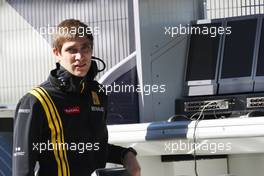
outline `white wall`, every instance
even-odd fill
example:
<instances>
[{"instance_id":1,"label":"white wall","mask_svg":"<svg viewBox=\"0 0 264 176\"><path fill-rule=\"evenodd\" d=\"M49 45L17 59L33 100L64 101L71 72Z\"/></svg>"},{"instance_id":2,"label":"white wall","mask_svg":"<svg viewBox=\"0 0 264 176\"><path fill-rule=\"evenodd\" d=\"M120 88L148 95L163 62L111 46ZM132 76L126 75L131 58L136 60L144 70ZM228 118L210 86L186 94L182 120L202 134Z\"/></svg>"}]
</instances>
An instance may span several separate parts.
<instances>
[{"instance_id":1,"label":"white wall","mask_svg":"<svg viewBox=\"0 0 264 176\"><path fill-rule=\"evenodd\" d=\"M52 58L50 47L43 37L40 36L32 27L32 26L25 21L22 16L19 15L16 10L12 8L9 4L4 2L1 6L1 27L1 46L0 69L0 104L16 103L20 97L28 91L34 86L36 86L47 78L49 71L52 67L50 66L54 64L56 59Z\"/></svg>"}]
</instances>

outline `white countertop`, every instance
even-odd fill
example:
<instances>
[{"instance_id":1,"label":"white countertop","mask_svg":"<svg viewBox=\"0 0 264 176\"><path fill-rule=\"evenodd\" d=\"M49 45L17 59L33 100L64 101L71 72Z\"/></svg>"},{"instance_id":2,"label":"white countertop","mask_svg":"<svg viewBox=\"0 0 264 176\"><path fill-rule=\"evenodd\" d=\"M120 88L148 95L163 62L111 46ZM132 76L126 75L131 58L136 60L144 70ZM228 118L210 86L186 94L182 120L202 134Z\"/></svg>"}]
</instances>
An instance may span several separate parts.
<instances>
[{"instance_id":1,"label":"white countertop","mask_svg":"<svg viewBox=\"0 0 264 176\"><path fill-rule=\"evenodd\" d=\"M193 136L194 132L195 121L181 121L179 122L160 122L136 124L124 125L112 125L108 126L109 134L109 142L125 146L132 146L138 150L139 154L144 155L155 155L178 154L190 154L193 152L194 138ZM264 117L242 117L238 118L219 119L209 120L203 120L198 123L196 130L196 150L198 154L210 155L219 154L230 154L253 153L264 153Z\"/></svg>"}]
</instances>

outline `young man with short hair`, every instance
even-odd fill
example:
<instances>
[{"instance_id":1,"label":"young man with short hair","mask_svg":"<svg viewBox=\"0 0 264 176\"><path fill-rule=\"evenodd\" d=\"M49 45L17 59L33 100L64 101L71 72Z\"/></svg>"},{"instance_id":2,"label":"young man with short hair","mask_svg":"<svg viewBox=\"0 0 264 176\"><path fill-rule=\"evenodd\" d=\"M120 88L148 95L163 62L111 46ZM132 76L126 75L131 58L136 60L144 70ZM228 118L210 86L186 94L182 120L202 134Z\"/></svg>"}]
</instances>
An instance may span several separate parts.
<instances>
[{"instance_id":1,"label":"young man with short hair","mask_svg":"<svg viewBox=\"0 0 264 176\"><path fill-rule=\"evenodd\" d=\"M102 92L99 91L99 83L93 79L97 72L95 62L91 61L93 48L93 37L89 30L88 26L78 20L70 19L64 21L59 24L54 35L53 52L58 60L57 68L51 71L48 80L43 83L38 87L33 89L20 100L16 109L14 127L13 176L33 176L36 162L39 161L39 176L88 176L96 169L105 167L106 162L118 163L124 165L132 176L140 176L140 167L136 159L136 153L134 149L117 146L108 144L108 134L106 124L107 96Z\"/></svg>"}]
</instances>

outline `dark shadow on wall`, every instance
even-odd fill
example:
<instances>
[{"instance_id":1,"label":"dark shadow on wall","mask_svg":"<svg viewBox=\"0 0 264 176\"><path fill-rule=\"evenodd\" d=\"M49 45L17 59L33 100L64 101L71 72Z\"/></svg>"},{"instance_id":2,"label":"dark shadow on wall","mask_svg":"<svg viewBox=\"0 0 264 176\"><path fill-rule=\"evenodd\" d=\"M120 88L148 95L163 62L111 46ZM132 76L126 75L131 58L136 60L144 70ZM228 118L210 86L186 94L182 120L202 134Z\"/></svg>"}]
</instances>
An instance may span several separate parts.
<instances>
[{"instance_id":1,"label":"dark shadow on wall","mask_svg":"<svg viewBox=\"0 0 264 176\"><path fill-rule=\"evenodd\" d=\"M138 84L137 77L136 66L129 71L121 76L115 82L111 84L111 89L109 86L108 90L112 89L112 92L108 94L108 106L107 123L108 125L113 124L124 124L139 123L139 111L138 98L138 94L136 91L132 91L133 88L136 89Z\"/></svg>"}]
</instances>

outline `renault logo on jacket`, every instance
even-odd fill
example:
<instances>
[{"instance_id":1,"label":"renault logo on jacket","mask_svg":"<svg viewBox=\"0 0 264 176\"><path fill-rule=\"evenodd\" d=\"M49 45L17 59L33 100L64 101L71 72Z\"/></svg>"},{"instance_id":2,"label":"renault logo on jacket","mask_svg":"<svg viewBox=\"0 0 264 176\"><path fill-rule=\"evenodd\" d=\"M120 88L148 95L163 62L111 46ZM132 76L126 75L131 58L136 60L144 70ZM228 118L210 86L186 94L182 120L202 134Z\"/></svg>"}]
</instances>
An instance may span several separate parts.
<instances>
[{"instance_id":1,"label":"renault logo on jacket","mask_svg":"<svg viewBox=\"0 0 264 176\"><path fill-rule=\"evenodd\" d=\"M93 102L94 105L100 105L100 101L98 96L96 92L95 91L91 91Z\"/></svg>"}]
</instances>

